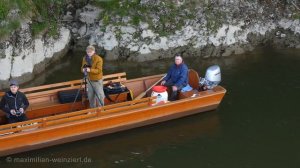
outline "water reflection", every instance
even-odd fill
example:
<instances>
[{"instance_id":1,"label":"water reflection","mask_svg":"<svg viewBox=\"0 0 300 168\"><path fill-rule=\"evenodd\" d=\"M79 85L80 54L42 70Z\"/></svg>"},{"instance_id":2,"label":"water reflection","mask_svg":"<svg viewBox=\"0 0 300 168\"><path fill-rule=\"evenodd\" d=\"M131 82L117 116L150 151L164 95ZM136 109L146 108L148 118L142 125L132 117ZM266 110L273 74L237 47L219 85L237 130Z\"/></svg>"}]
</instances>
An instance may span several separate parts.
<instances>
[{"instance_id":1,"label":"water reflection","mask_svg":"<svg viewBox=\"0 0 300 168\"><path fill-rule=\"evenodd\" d=\"M197 139L217 138L220 134L220 120L217 112L213 112L207 113L195 115L177 120L167 122L122 132L93 138L89 139L57 146L14 155L11 157L15 158L38 157L42 158L53 157L73 157L75 158L88 156L93 161L87 165L91 166L96 166L98 165L102 167L123 166L129 164L132 162L139 162L143 165L143 160L152 155L163 146L168 146L169 149L174 150L180 145L192 140ZM30 167L39 167L42 163L35 163ZM51 167L44 164L43 167ZM78 166L81 164L74 164ZM15 164L16 167L19 164Z\"/></svg>"}]
</instances>

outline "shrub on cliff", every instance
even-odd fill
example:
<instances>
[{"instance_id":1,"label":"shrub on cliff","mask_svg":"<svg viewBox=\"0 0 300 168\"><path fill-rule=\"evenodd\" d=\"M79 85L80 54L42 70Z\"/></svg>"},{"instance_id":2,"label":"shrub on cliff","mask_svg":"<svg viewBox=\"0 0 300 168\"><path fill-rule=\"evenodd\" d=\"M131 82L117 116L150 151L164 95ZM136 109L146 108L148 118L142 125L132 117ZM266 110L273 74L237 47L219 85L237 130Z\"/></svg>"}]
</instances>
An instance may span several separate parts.
<instances>
[{"instance_id":1,"label":"shrub on cliff","mask_svg":"<svg viewBox=\"0 0 300 168\"><path fill-rule=\"evenodd\" d=\"M0 20L4 20L5 19L7 15L9 10L7 4L5 3L0 3Z\"/></svg>"},{"instance_id":2,"label":"shrub on cliff","mask_svg":"<svg viewBox=\"0 0 300 168\"><path fill-rule=\"evenodd\" d=\"M59 22L63 9L67 2L63 0L1 0L4 1L0 3L0 34L2 38L8 35L12 32L19 28L20 21L26 19L30 19L32 22L31 28L33 35L37 35L41 33L45 33L51 36L56 36L58 33L58 27Z\"/></svg>"}]
</instances>

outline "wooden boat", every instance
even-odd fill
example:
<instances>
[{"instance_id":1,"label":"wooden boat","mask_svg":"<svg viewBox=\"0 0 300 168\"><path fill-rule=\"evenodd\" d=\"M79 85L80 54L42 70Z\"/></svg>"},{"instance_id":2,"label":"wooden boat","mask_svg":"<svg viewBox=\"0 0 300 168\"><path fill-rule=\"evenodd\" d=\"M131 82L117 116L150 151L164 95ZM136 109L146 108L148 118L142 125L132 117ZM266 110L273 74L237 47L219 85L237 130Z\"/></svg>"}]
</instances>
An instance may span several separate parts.
<instances>
[{"instance_id":1,"label":"wooden boat","mask_svg":"<svg viewBox=\"0 0 300 168\"><path fill-rule=\"evenodd\" d=\"M189 70L189 84L196 89L179 94L179 100L157 105L154 105L156 97L151 97L149 92L144 98L137 100L127 100L128 93L125 92L118 95L111 95L111 98L115 100L113 103L105 99L106 106L102 107L89 109L86 102L81 102L61 104L58 100L58 92L61 91L80 88L82 80L78 80L40 86L36 87L21 89L28 97L30 104L27 110L28 121L10 124L6 124L5 114L0 111L0 128L0 156L2 156L41 148L49 146L78 140L101 135L143 126L182 117L193 114L216 109L220 103L226 91L223 87L218 86L211 90L199 92L197 91L199 80L197 72L193 70ZM126 73L118 73L104 76L104 83L110 81L117 82L121 82L136 96L144 92L151 86L161 79L162 75L157 75L128 80L126 78ZM0 96L5 95L1 91Z\"/></svg>"}]
</instances>

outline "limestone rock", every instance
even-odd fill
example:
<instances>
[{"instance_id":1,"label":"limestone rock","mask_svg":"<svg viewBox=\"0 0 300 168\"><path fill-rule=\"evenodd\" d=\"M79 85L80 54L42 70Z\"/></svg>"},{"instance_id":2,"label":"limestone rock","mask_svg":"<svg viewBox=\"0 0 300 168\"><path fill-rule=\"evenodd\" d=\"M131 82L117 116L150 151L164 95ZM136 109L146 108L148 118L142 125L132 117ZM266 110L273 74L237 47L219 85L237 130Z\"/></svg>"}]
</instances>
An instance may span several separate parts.
<instances>
[{"instance_id":1,"label":"limestone rock","mask_svg":"<svg viewBox=\"0 0 300 168\"><path fill-rule=\"evenodd\" d=\"M86 5L83 9L83 13L82 11L79 15L79 20L84 23L89 24L94 24L98 17L101 11L100 10L100 9L94 6L92 6L88 4L89 5Z\"/></svg>"},{"instance_id":2,"label":"limestone rock","mask_svg":"<svg viewBox=\"0 0 300 168\"><path fill-rule=\"evenodd\" d=\"M23 25L18 36L15 37L17 42L13 43L9 41L1 43L0 55L6 55L0 58L0 65L1 69L0 74L0 81L7 81L10 77L15 78L19 78L20 83L22 83L31 80L35 74L45 70L46 66L49 62L62 56L66 53L68 48L71 36L70 31L65 28L60 28L60 37L57 39L49 38L51 39L43 39L39 37L35 39L28 35L27 30L29 26ZM1 85L0 87L8 87L5 85Z\"/></svg>"}]
</instances>

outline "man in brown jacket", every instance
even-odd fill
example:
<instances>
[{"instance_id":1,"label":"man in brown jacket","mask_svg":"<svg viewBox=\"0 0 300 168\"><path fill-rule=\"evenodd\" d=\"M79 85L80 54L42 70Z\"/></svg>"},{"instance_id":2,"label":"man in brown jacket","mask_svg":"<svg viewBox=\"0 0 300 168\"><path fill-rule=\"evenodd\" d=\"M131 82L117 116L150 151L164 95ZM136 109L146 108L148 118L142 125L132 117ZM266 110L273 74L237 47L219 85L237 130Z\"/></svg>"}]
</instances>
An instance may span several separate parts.
<instances>
[{"instance_id":1,"label":"man in brown jacket","mask_svg":"<svg viewBox=\"0 0 300 168\"><path fill-rule=\"evenodd\" d=\"M95 47L91 46L88 46L86 50L87 55L83 57L81 71L85 74L88 79L87 80L87 90L89 102L90 104L90 108L94 108L98 105L99 106L104 106L104 97L105 97L103 89L103 73L102 69L103 63L103 59L95 53Z\"/></svg>"}]
</instances>

